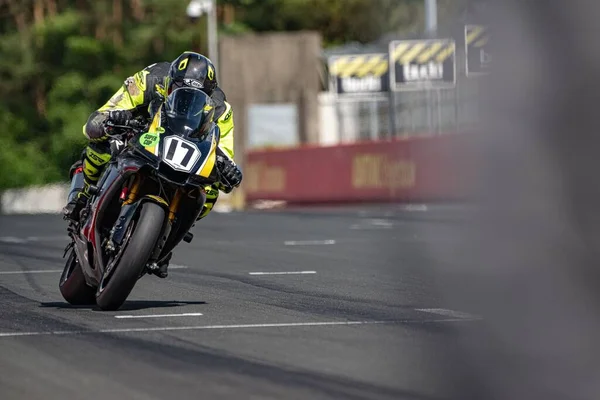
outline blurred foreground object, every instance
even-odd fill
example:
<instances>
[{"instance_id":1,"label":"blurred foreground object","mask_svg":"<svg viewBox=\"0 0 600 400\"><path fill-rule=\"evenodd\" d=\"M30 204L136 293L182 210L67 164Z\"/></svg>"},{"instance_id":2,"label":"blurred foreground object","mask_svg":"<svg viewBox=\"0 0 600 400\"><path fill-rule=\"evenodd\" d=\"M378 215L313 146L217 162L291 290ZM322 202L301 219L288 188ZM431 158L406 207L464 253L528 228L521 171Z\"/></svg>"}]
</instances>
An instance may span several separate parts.
<instances>
[{"instance_id":1,"label":"blurred foreground object","mask_svg":"<svg viewBox=\"0 0 600 400\"><path fill-rule=\"evenodd\" d=\"M454 231L454 244L433 242L447 269L447 261L452 261L453 284L444 287L455 308L482 315L484 328L463 339L478 374L475 378L485 386L485 395L480 399L535 400L600 398L600 306L600 260L597 255L600 235L600 181L598 177L600 137L597 78L600 67L600 49L595 35L600 17L600 2L550 0L540 1L502 0L489 5L487 16L492 36L493 67L482 93L487 108L477 149L479 176L475 196L476 210L465 231Z\"/></svg>"}]
</instances>

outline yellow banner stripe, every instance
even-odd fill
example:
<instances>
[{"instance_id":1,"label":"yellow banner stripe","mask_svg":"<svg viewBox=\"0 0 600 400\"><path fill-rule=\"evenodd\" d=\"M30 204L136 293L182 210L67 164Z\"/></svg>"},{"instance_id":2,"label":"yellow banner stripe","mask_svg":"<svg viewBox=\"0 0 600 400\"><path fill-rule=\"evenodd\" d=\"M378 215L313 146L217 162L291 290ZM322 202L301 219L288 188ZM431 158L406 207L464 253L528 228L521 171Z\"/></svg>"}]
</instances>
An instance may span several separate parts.
<instances>
[{"instance_id":1,"label":"yellow banner stripe","mask_svg":"<svg viewBox=\"0 0 600 400\"><path fill-rule=\"evenodd\" d=\"M481 47L485 46L488 42L489 40L489 36L486 36L475 42L476 43L472 46L477 47Z\"/></svg>"},{"instance_id":2,"label":"yellow banner stripe","mask_svg":"<svg viewBox=\"0 0 600 400\"><path fill-rule=\"evenodd\" d=\"M410 47L411 46L407 43L401 43L393 50L392 55L392 60L394 61L398 61L398 60L402 54L406 52Z\"/></svg>"},{"instance_id":3,"label":"yellow banner stripe","mask_svg":"<svg viewBox=\"0 0 600 400\"><path fill-rule=\"evenodd\" d=\"M373 75L377 77L383 76L384 74L388 72L389 67L388 60L383 60L374 68L373 73Z\"/></svg>"},{"instance_id":4,"label":"yellow banner stripe","mask_svg":"<svg viewBox=\"0 0 600 400\"><path fill-rule=\"evenodd\" d=\"M420 63L424 63L430 60L433 56L435 54L443 47L443 43L439 42L436 42L428 49L423 52L418 56L417 61Z\"/></svg>"},{"instance_id":5,"label":"yellow banner stripe","mask_svg":"<svg viewBox=\"0 0 600 400\"><path fill-rule=\"evenodd\" d=\"M367 75L372 73L374 68L378 65L382 58L381 56L373 56L362 66L354 73L358 77L363 77Z\"/></svg>"},{"instance_id":6,"label":"yellow banner stripe","mask_svg":"<svg viewBox=\"0 0 600 400\"><path fill-rule=\"evenodd\" d=\"M361 57L356 57L354 60L350 61L346 67L340 70L339 76L342 77L348 77L354 74L361 66L366 60L367 59L363 56L359 56Z\"/></svg>"},{"instance_id":7,"label":"yellow banner stripe","mask_svg":"<svg viewBox=\"0 0 600 400\"><path fill-rule=\"evenodd\" d=\"M338 59L331 63L330 67L330 74L335 75L337 74L338 67L342 62L342 61Z\"/></svg>"},{"instance_id":8,"label":"yellow banner stripe","mask_svg":"<svg viewBox=\"0 0 600 400\"><path fill-rule=\"evenodd\" d=\"M466 44L470 44L480 36L484 31L485 30L483 26L475 26L472 31L468 33L466 39Z\"/></svg>"},{"instance_id":9,"label":"yellow banner stripe","mask_svg":"<svg viewBox=\"0 0 600 400\"><path fill-rule=\"evenodd\" d=\"M455 46L453 42L452 44L450 44L436 56L436 61L440 63L443 62L453 54L455 50Z\"/></svg>"},{"instance_id":10,"label":"yellow banner stripe","mask_svg":"<svg viewBox=\"0 0 600 400\"><path fill-rule=\"evenodd\" d=\"M336 59L331 67L331 74L335 76L339 74L340 70L346 65L347 65L349 61L349 57L346 57L342 58Z\"/></svg>"},{"instance_id":11,"label":"yellow banner stripe","mask_svg":"<svg viewBox=\"0 0 600 400\"><path fill-rule=\"evenodd\" d=\"M416 57L426 46L424 43L417 43L407 52L402 56L400 58L400 64L407 64L414 60Z\"/></svg>"}]
</instances>

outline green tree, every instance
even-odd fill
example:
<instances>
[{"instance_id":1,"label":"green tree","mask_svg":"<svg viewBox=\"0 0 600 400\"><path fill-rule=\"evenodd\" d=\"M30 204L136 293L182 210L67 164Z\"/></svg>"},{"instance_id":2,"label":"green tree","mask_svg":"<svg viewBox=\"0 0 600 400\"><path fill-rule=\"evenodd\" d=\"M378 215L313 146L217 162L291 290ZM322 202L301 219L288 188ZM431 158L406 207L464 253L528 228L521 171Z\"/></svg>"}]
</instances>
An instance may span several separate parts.
<instances>
[{"instance_id":1,"label":"green tree","mask_svg":"<svg viewBox=\"0 0 600 400\"><path fill-rule=\"evenodd\" d=\"M422 20L422 0L406 0L402 1L394 0L224 0L222 1L237 8L240 21L254 31L276 31L317 30L322 33L326 45L332 45L352 41L367 42L374 41L384 34L395 31L400 32L415 29Z\"/></svg>"}]
</instances>

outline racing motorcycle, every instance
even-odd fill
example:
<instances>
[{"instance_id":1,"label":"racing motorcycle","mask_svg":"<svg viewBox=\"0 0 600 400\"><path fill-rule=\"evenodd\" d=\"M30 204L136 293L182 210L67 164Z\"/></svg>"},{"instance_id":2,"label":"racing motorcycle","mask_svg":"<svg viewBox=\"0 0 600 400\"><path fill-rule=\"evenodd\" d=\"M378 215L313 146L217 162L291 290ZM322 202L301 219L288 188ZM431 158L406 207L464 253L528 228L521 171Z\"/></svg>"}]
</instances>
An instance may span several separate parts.
<instances>
[{"instance_id":1,"label":"racing motorcycle","mask_svg":"<svg viewBox=\"0 0 600 400\"><path fill-rule=\"evenodd\" d=\"M206 200L205 187L219 181L227 188L233 189L219 172L222 154L218 146L220 135L219 127L213 122L214 106L209 96L196 88L179 88L171 93L164 102L150 110L149 123L133 119L125 125L106 124L112 132L110 136L112 156L96 186L89 188L90 199L80 215L79 222L69 220L68 230L71 241L66 247L64 255L67 259L59 284L60 292L66 301L74 305L97 304L101 310L118 310L126 300L139 279L158 270L160 264L182 240L188 243L194 238L190 232Z\"/></svg>"}]
</instances>

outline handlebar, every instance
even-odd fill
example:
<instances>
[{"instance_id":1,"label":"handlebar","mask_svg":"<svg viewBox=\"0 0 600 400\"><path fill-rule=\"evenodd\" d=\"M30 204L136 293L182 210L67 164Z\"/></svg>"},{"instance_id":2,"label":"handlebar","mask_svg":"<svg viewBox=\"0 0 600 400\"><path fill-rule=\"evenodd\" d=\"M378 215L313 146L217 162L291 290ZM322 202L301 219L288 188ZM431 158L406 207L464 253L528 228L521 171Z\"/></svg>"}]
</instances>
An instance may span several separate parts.
<instances>
[{"instance_id":1,"label":"handlebar","mask_svg":"<svg viewBox=\"0 0 600 400\"><path fill-rule=\"evenodd\" d=\"M115 139L121 139L124 137L128 137L131 135L126 132L128 131L136 134L143 133L147 126L145 123L134 119L127 121L126 125L118 125L109 120L104 123L104 129L108 137ZM110 134L106 128L120 129L124 131L114 134Z\"/></svg>"},{"instance_id":2,"label":"handlebar","mask_svg":"<svg viewBox=\"0 0 600 400\"><path fill-rule=\"evenodd\" d=\"M105 126L108 127L124 129L130 129L137 130L142 129L145 125L144 123L134 119L128 121L125 125L118 125L109 120L105 122Z\"/></svg>"}]
</instances>

